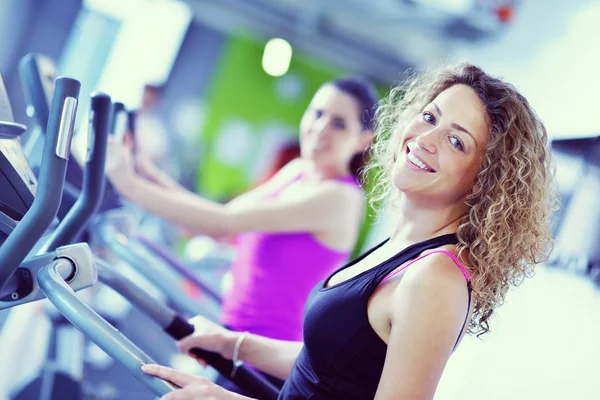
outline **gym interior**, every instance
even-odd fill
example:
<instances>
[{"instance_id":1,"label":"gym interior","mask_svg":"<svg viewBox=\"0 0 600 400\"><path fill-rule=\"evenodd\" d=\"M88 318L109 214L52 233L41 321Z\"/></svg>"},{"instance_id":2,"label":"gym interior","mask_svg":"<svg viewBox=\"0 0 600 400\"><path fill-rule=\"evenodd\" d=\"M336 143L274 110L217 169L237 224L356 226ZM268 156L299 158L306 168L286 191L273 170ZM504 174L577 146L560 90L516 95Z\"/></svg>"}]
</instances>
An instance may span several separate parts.
<instances>
[{"instance_id":1,"label":"gym interior","mask_svg":"<svg viewBox=\"0 0 600 400\"><path fill-rule=\"evenodd\" d=\"M266 183L288 162L304 155L299 143L299 127L313 96L326 83L348 75L371 81L380 100L411 71L466 61L510 82L528 101L546 127L559 203L552 213L553 249L520 286L512 287L490 320L491 331L483 336L466 335L448 361L435 391L435 399L595 399L599 396L596 378L600 349L600 205L600 121L596 116L600 79L595 77L600 56L600 3L591 1L471 0L1 0L0 5L0 140L2 154L0 194L0 399L154 399L174 388L141 372L140 364L155 363L218 382L219 375L234 375L255 385L256 370L216 355L205 369L174 344L195 329L186 319L199 314L219 324L225 294L234 287L231 264L245 249L233 235L208 234L169 220L169 212L158 213L127 198L105 168L116 143L126 143L134 158L138 152L168 181L215 204L225 204ZM367 201L346 262L385 240L394 221L388 210L378 215ZM367 195L375 186L367 173L361 186ZM271 298L273 307L285 308L288 300ZM276 241L265 252L279 252Z\"/></svg>"}]
</instances>

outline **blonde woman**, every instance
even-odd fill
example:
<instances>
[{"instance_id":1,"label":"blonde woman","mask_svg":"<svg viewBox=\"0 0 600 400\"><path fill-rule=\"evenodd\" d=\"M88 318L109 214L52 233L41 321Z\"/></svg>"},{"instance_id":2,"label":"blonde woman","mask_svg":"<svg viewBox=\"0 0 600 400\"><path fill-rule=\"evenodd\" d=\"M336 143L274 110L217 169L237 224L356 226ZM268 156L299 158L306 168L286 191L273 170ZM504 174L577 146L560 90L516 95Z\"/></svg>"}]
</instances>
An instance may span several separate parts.
<instances>
[{"instance_id":1,"label":"blonde woman","mask_svg":"<svg viewBox=\"0 0 600 400\"><path fill-rule=\"evenodd\" d=\"M475 65L462 64L426 74L414 75L404 84L394 89L379 110L372 167L381 167L375 200L385 198L392 204L398 223L388 239L328 277L314 288L307 302L304 323L304 342L279 341L227 331L200 318L195 319L197 334L180 342L181 351L188 352L193 346L215 351L231 359L236 349L237 359L245 361L268 373L287 380L280 394L280 399L431 399L449 358L465 333L484 334L490 330L490 318L504 299L509 287L519 284L546 257L551 245L549 221L553 203L550 155L545 128L525 98L510 84L490 76ZM159 366L145 366L145 371L173 382L183 388L164 397L168 399L230 399L241 398L207 381Z\"/></svg>"}]
</instances>

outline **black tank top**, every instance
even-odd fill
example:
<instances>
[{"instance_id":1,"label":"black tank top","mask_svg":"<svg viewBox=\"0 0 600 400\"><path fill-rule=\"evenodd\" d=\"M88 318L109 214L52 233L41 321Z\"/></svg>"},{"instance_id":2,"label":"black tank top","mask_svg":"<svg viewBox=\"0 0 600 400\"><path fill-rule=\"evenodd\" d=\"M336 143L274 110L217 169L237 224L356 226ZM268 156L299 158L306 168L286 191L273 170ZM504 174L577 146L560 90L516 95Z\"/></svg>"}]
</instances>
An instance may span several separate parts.
<instances>
[{"instance_id":1,"label":"black tank top","mask_svg":"<svg viewBox=\"0 0 600 400\"><path fill-rule=\"evenodd\" d=\"M345 266L317 285L311 293L306 303L303 328L304 345L289 376L279 396L279 400L320 399L361 400L374 398L383 369L387 346L375 332L368 321L367 306L369 299L383 279L389 274L424 251L446 245L458 243L456 235L450 234L437 237L409 246L384 262L336 285L325 287L330 278L338 272L355 264L383 245L385 241Z\"/></svg>"}]
</instances>

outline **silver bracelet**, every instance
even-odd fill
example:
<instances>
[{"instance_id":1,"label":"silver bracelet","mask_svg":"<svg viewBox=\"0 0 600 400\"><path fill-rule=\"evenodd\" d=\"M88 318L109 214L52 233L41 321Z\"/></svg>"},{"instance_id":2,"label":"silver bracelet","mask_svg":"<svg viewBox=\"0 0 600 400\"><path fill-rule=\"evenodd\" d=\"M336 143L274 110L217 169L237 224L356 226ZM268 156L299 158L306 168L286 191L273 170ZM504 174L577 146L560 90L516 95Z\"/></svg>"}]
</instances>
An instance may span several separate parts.
<instances>
[{"instance_id":1,"label":"silver bracelet","mask_svg":"<svg viewBox=\"0 0 600 400\"><path fill-rule=\"evenodd\" d=\"M239 353L241 345L243 341L249 333L247 331L240 334L236 341L233 353L233 367L230 376L232 378L234 378L238 368L243 364L243 361L239 359Z\"/></svg>"}]
</instances>

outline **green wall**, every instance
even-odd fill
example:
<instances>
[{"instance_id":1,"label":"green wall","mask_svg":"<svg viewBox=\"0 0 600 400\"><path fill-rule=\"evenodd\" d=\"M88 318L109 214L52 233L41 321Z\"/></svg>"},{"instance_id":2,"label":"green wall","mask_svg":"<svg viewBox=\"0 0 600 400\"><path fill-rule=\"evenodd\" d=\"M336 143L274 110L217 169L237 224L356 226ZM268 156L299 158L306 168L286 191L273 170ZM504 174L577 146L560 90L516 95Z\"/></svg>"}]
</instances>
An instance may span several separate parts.
<instances>
[{"instance_id":1,"label":"green wall","mask_svg":"<svg viewBox=\"0 0 600 400\"><path fill-rule=\"evenodd\" d=\"M302 89L299 95L293 98L282 98L277 91L278 78L272 77L265 73L261 65L264 43L251 38L231 37L224 50L206 97L207 110L205 126L201 135L205 149L203 159L199 161L197 177L197 190L204 195L217 200L225 200L246 190L253 184L248 177L248 170L255 161L260 146L261 128L270 123L274 123L288 127L290 138L296 138L301 117L314 92L325 82L353 72L326 64L307 55L294 53L288 74L297 77L302 84ZM237 121L243 123L251 131L250 140L246 142L248 156L241 162L233 166L220 161L216 154L217 138L227 121ZM355 256L361 248L372 219L372 213L369 209L361 232ZM380 88L380 95L386 92Z\"/></svg>"},{"instance_id":2,"label":"green wall","mask_svg":"<svg viewBox=\"0 0 600 400\"><path fill-rule=\"evenodd\" d=\"M261 65L264 44L251 39L231 37L225 49L207 96L208 112L203 134L207 152L199 167L197 187L199 191L213 198L220 199L227 198L247 189L253 182L248 182L245 169L249 165L229 166L219 162L211 148L215 138L224 123L231 118L242 119L252 127L256 142L260 137L260 127L271 122L288 125L291 137L296 137L300 120L315 91L325 82L346 73L345 71L331 67L303 55L294 54L288 73L297 76L303 84L301 94L293 99L284 99L278 95L276 88L278 78L272 77L265 73Z\"/></svg>"}]
</instances>

